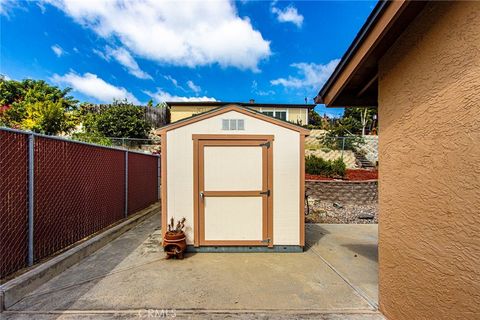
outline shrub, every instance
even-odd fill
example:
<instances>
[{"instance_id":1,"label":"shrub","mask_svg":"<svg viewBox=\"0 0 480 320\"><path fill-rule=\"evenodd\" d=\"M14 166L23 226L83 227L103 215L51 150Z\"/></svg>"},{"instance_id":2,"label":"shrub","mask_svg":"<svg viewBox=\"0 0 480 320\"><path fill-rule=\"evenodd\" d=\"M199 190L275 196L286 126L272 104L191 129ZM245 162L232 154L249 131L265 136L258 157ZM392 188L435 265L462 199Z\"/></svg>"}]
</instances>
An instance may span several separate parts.
<instances>
[{"instance_id":1,"label":"shrub","mask_svg":"<svg viewBox=\"0 0 480 320\"><path fill-rule=\"evenodd\" d=\"M110 139L105 137L100 134L96 133L80 132L76 132L78 133L73 133L71 137L74 140L76 140L89 143L97 144L107 146L112 146L112 143Z\"/></svg>"},{"instance_id":2,"label":"shrub","mask_svg":"<svg viewBox=\"0 0 480 320\"><path fill-rule=\"evenodd\" d=\"M56 134L69 131L76 126L75 118L71 117L71 113L75 111L77 106L77 101L67 94L71 91L69 88L62 90L55 86L51 86L42 80L35 80L27 79L22 81L6 80L5 77L0 75L0 125L50 134Z\"/></svg>"},{"instance_id":3,"label":"shrub","mask_svg":"<svg viewBox=\"0 0 480 320\"><path fill-rule=\"evenodd\" d=\"M149 123L145 119L143 107L133 105L125 101L116 101L107 108L105 108L99 113L89 113L82 109L82 112L86 113L84 117L84 125L87 132L92 133L99 134L106 137L118 138L122 138L126 137L131 138L147 138L151 127Z\"/></svg>"},{"instance_id":4,"label":"shrub","mask_svg":"<svg viewBox=\"0 0 480 320\"><path fill-rule=\"evenodd\" d=\"M346 164L344 163L342 158L338 158L333 161L331 161L331 166L333 174L339 176L344 177L346 173Z\"/></svg>"},{"instance_id":5,"label":"shrub","mask_svg":"<svg viewBox=\"0 0 480 320\"><path fill-rule=\"evenodd\" d=\"M313 155L310 155L305 157L305 168L307 174L319 175L327 177L331 177L335 178L340 177L344 177L346 172L346 165L341 158L332 161L330 160L324 160L323 158L317 157Z\"/></svg>"},{"instance_id":6,"label":"shrub","mask_svg":"<svg viewBox=\"0 0 480 320\"><path fill-rule=\"evenodd\" d=\"M357 136L349 135L342 137L336 136L333 131L329 131L320 139L320 143L325 147L335 150L355 150L361 147L365 142L362 136Z\"/></svg>"}]
</instances>

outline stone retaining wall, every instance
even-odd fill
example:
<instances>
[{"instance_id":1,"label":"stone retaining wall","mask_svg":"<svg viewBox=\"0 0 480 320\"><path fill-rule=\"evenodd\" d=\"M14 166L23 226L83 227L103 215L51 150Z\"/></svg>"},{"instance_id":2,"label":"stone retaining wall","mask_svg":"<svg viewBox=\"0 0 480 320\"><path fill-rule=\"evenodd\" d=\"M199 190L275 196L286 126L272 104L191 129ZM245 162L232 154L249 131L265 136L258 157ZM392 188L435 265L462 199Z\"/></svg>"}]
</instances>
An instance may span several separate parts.
<instances>
[{"instance_id":1,"label":"stone retaining wall","mask_svg":"<svg viewBox=\"0 0 480 320\"><path fill-rule=\"evenodd\" d=\"M335 202L344 203L367 204L376 203L378 199L378 184L377 180L361 181L327 181L305 180L305 191L309 199L324 200Z\"/></svg>"}]
</instances>

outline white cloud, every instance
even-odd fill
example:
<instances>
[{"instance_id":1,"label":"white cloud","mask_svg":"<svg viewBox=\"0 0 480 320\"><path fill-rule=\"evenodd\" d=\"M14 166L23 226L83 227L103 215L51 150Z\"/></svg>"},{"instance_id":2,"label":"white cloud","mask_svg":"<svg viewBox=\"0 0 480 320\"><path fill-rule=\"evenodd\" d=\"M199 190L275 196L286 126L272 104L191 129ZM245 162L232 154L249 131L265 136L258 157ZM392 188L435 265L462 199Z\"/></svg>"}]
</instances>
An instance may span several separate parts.
<instances>
[{"instance_id":1,"label":"white cloud","mask_svg":"<svg viewBox=\"0 0 480 320\"><path fill-rule=\"evenodd\" d=\"M80 24L91 29L101 37L112 43L120 43L136 56L165 64L191 67L214 64L218 64L223 67L233 66L242 69L257 71L259 62L271 55L270 42L264 39L259 31L254 29L249 19L239 17L233 1L224 0L216 1L185 1L180 4L174 1L159 1L155 0L133 1L114 0L108 1L48 0L44 0L62 10Z\"/></svg>"},{"instance_id":2,"label":"white cloud","mask_svg":"<svg viewBox=\"0 0 480 320\"><path fill-rule=\"evenodd\" d=\"M26 10L26 8L20 6L20 3L14 0L0 0L0 15L3 15L8 18L10 17L9 13L11 13L14 9L19 8L23 8L21 9Z\"/></svg>"},{"instance_id":3,"label":"white cloud","mask_svg":"<svg viewBox=\"0 0 480 320\"><path fill-rule=\"evenodd\" d=\"M294 24L299 28L302 26L304 18L303 15L299 14L297 8L292 5L290 5L283 9L283 10L276 7L275 8L274 3L271 8L271 11L277 16L277 20L282 23L289 22Z\"/></svg>"},{"instance_id":4,"label":"white cloud","mask_svg":"<svg viewBox=\"0 0 480 320\"><path fill-rule=\"evenodd\" d=\"M105 53L100 50L94 48L93 47L92 52L98 56L102 59L108 61L110 60L110 56L109 58Z\"/></svg>"},{"instance_id":5,"label":"white cloud","mask_svg":"<svg viewBox=\"0 0 480 320\"><path fill-rule=\"evenodd\" d=\"M187 85L194 93L198 93L201 92L201 87L195 84L193 81L189 80L187 81Z\"/></svg>"},{"instance_id":6,"label":"white cloud","mask_svg":"<svg viewBox=\"0 0 480 320\"><path fill-rule=\"evenodd\" d=\"M54 52L57 57L60 57L65 54L65 51L57 44L51 46L52 51Z\"/></svg>"},{"instance_id":7,"label":"white cloud","mask_svg":"<svg viewBox=\"0 0 480 320\"><path fill-rule=\"evenodd\" d=\"M129 73L140 79L153 79L151 75L141 69L135 59L131 56L130 52L123 48L114 48L107 46L104 51L96 49L92 49L93 53L100 57L102 59L106 61L111 61L112 58L125 67Z\"/></svg>"},{"instance_id":8,"label":"white cloud","mask_svg":"<svg viewBox=\"0 0 480 320\"><path fill-rule=\"evenodd\" d=\"M266 90L266 91L258 89L258 84L256 80L253 80L252 83L251 88L251 92L258 96L265 96L274 95L275 93L275 91L271 90Z\"/></svg>"},{"instance_id":9,"label":"white cloud","mask_svg":"<svg viewBox=\"0 0 480 320\"><path fill-rule=\"evenodd\" d=\"M141 104L135 97L135 96L122 87L117 87L105 81L94 74L90 73L86 73L82 75L79 75L73 72L70 72L62 76L55 73L51 79L54 83L65 84L71 87L76 91L99 100L100 102L109 103L115 99L119 99L121 100L126 99L131 102L137 104Z\"/></svg>"},{"instance_id":10,"label":"white cloud","mask_svg":"<svg viewBox=\"0 0 480 320\"><path fill-rule=\"evenodd\" d=\"M39 2L35 2L38 7L43 15L44 13L45 15L46 9L43 3Z\"/></svg>"},{"instance_id":11,"label":"white cloud","mask_svg":"<svg viewBox=\"0 0 480 320\"><path fill-rule=\"evenodd\" d=\"M217 101L215 98L211 97L204 96L200 97L190 97L173 95L169 93L164 91L160 88L159 89L158 87L156 92L144 91L144 93L151 97L153 99L158 102L175 101L185 102L196 101Z\"/></svg>"},{"instance_id":12,"label":"white cloud","mask_svg":"<svg viewBox=\"0 0 480 320\"><path fill-rule=\"evenodd\" d=\"M179 86L178 81L169 75L162 76L165 78L165 79L169 81L173 84L174 84L175 87L181 88L181 86Z\"/></svg>"},{"instance_id":13,"label":"white cloud","mask_svg":"<svg viewBox=\"0 0 480 320\"><path fill-rule=\"evenodd\" d=\"M127 68L128 72L138 78L143 79L152 79L152 77L146 72L140 69L139 65L127 50L123 48L119 48L113 49L115 48L106 47L106 57L112 57L118 62L122 65Z\"/></svg>"},{"instance_id":14,"label":"white cloud","mask_svg":"<svg viewBox=\"0 0 480 320\"><path fill-rule=\"evenodd\" d=\"M341 59L334 59L324 65L323 64L307 63L295 63L290 66L297 69L298 77L289 76L288 78L280 78L270 81L272 85L281 85L288 88L312 88L317 89L325 83L328 78L332 73L340 60Z\"/></svg>"}]
</instances>

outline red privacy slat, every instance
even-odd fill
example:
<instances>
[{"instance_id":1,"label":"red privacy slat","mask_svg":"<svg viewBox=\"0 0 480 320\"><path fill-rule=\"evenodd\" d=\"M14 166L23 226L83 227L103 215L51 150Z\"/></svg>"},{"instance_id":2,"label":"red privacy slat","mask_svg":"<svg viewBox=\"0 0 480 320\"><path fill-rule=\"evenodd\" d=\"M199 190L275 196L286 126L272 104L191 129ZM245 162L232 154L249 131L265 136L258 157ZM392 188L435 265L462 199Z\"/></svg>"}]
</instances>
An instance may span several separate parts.
<instances>
[{"instance_id":1,"label":"red privacy slat","mask_svg":"<svg viewBox=\"0 0 480 320\"><path fill-rule=\"evenodd\" d=\"M103 148L41 137L35 137L35 199L34 256L37 261L104 228L117 221L124 218L125 156L123 151Z\"/></svg>"},{"instance_id":2,"label":"red privacy slat","mask_svg":"<svg viewBox=\"0 0 480 320\"><path fill-rule=\"evenodd\" d=\"M0 131L0 278L12 273L26 266L27 262L28 244L28 136L24 134L5 131Z\"/></svg>"},{"instance_id":3,"label":"red privacy slat","mask_svg":"<svg viewBox=\"0 0 480 320\"><path fill-rule=\"evenodd\" d=\"M0 129L0 279L28 266L28 200L29 136L34 136L34 148L33 233L33 253L35 262L47 257L125 218L125 157L126 151L90 145L38 135ZM128 152L128 214L132 214L158 201L158 157Z\"/></svg>"},{"instance_id":4,"label":"red privacy slat","mask_svg":"<svg viewBox=\"0 0 480 320\"><path fill-rule=\"evenodd\" d=\"M133 153L128 153L128 214L131 214L148 206L156 202L158 194L157 176L158 172L158 157Z\"/></svg>"}]
</instances>

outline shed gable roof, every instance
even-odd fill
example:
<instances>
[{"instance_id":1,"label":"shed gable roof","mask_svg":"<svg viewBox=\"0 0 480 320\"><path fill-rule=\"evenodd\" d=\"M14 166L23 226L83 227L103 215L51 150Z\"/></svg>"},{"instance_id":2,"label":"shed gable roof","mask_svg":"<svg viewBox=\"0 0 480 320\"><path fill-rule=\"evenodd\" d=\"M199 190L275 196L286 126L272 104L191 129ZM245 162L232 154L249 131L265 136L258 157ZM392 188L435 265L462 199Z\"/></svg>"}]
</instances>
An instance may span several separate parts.
<instances>
[{"instance_id":1,"label":"shed gable roof","mask_svg":"<svg viewBox=\"0 0 480 320\"><path fill-rule=\"evenodd\" d=\"M310 131L302 127L261 113L255 110L237 105L226 105L228 106L223 106L183 119L168 125L161 128L156 131L157 134L164 134L168 131L194 123L206 119L225 113L232 111L235 111L254 118L264 121L298 132L303 135L309 135Z\"/></svg>"}]
</instances>

